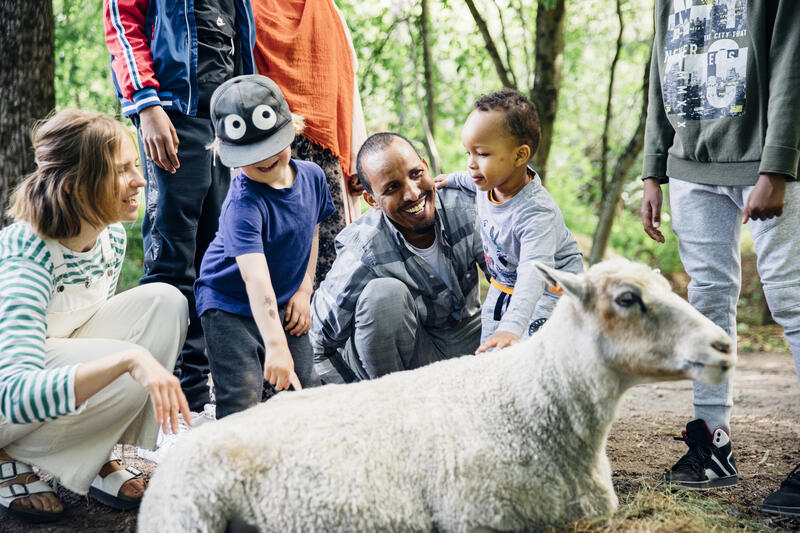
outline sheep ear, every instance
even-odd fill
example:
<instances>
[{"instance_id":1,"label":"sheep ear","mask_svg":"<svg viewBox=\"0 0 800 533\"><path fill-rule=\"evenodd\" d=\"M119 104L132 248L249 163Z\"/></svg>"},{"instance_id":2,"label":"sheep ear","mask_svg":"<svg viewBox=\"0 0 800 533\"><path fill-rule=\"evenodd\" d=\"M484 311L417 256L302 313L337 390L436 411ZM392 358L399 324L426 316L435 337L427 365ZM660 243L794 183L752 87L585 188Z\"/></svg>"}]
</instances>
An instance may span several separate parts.
<instances>
[{"instance_id":1,"label":"sheep ear","mask_svg":"<svg viewBox=\"0 0 800 533\"><path fill-rule=\"evenodd\" d=\"M552 286L559 286L567 293L571 294L580 301L584 301L589 293L589 289L585 281L579 276L569 272L557 270L539 261L533 261L533 263L546 282Z\"/></svg>"}]
</instances>

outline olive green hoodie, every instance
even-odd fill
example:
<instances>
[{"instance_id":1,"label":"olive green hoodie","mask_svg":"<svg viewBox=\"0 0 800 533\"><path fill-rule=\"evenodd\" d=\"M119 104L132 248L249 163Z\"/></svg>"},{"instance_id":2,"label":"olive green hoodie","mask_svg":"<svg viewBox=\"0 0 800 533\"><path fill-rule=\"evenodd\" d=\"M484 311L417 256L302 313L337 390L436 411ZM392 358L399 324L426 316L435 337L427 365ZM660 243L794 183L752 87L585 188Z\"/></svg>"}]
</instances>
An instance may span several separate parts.
<instances>
[{"instance_id":1,"label":"olive green hoodie","mask_svg":"<svg viewBox=\"0 0 800 533\"><path fill-rule=\"evenodd\" d=\"M780 173L796 180L800 152L800 0L656 0L655 15L656 27L651 70L650 96L646 128L643 177L657 177L663 182L669 177L703 184L743 186L756 184L759 173Z\"/></svg>"}]
</instances>

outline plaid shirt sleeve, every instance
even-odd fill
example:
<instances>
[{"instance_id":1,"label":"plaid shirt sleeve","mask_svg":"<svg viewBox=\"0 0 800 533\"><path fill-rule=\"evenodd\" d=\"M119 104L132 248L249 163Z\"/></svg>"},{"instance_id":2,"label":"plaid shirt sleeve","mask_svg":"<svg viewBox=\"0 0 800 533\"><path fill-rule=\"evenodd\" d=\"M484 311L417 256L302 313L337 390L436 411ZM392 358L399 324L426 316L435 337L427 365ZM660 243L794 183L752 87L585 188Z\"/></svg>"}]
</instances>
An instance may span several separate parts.
<instances>
[{"instance_id":1,"label":"plaid shirt sleeve","mask_svg":"<svg viewBox=\"0 0 800 533\"><path fill-rule=\"evenodd\" d=\"M343 346L354 330L354 311L359 297L367 283L376 277L373 270L365 263L361 254L357 253L352 247L343 246L339 249L336 261L315 293L311 306L312 324L310 335L314 352L315 360L329 357Z\"/></svg>"}]
</instances>

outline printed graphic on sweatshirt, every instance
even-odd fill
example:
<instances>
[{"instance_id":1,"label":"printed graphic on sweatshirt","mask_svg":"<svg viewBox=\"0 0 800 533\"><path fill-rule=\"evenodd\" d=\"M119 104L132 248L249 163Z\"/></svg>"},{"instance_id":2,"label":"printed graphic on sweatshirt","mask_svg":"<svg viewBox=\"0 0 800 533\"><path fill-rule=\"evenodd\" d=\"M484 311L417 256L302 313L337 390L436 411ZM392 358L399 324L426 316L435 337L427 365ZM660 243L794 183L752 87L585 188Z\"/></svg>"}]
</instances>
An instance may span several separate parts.
<instances>
[{"instance_id":1,"label":"printed graphic on sweatshirt","mask_svg":"<svg viewBox=\"0 0 800 533\"><path fill-rule=\"evenodd\" d=\"M744 113L746 88L747 60L747 13L746 0L673 0L673 13L670 18L665 39L664 55L665 61L662 88L665 109L668 115L677 115L686 120L702 120L738 116Z\"/></svg>"},{"instance_id":2,"label":"printed graphic on sweatshirt","mask_svg":"<svg viewBox=\"0 0 800 533\"><path fill-rule=\"evenodd\" d=\"M488 219L482 219L482 231L481 231L484 248L484 259L490 276L500 283L510 287L514 286L517 278L516 265L508 256L503 247L498 241L500 240L500 233L494 226L490 224ZM496 260L492 260L493 256Z\"/></svg>"}]
</instances>

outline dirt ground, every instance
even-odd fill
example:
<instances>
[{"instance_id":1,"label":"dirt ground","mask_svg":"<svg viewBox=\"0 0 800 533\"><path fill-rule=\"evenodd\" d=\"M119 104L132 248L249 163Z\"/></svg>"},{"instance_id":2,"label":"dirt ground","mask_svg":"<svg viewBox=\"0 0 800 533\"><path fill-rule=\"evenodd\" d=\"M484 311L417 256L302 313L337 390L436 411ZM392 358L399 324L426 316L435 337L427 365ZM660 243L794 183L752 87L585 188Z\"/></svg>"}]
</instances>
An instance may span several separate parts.
<instances>
[{"instance_id":1,"label":"dirt ground","mask_svg":"<svg viewBox=\"0 0 800 533\"><path fill-rule=\"evenodd\" d=\"M800 388L791 357L789 353L741 353L735 377L735 407L732 423L734 450L742 480L738 486L707 493L709 497L737 509L742 515L776 529L800 530L800 520L777 519L761 514L759 510L763 498L777 488L786 475L800 460ZM659 475L684 453L685 444L673 440L691 416L691 383L687 381L638 386L628 393L609 439L608 452L614 472L614 482L621 500L642 486L656 484ZM0 531L18 533L38 531L47 532L134 532L136 524L136 512L117 512L60 488L58 494L67 509L65 517L58 523L36 527L0 515ZM152 463L135 459L135 448L121 450L132 464L147 472L153 471ZM675 524L675 530L680 530L680 524Z\"/></svg>"}]
</instances>

